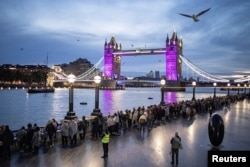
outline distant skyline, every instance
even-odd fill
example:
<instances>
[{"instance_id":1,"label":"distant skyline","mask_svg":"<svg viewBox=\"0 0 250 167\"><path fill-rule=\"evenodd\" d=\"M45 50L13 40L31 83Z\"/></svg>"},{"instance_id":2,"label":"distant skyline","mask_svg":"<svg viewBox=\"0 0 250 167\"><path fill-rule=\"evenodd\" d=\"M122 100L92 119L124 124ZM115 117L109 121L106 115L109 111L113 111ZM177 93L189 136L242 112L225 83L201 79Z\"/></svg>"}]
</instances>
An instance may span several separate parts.
<instances>
[{"instance_id":1,"label":"distant skyline","mask_svg":"<svg viewBox=\"0 0 250 167\"><path fill-rule=\"evenodd\" d=\"M250 75L250 42L249 38L250 32L250 20L249 15L250 1L240 0L226 0L222 1L214 0L207 1L197 0L180 0L176 1L168 0L122 0L118 1L112 0L99 0L91 1L83 0L79 1L73 0L45 0L41 1L21 0L2 0L0 3L0 64L45 64L47 55L49 58L49 66L57 64L68 63L74 61L79 58L86 58L94 65L103 55L103 50L105 39L109 41L112 35L115 35L116 41L122 44L122 49L151 48L164 48L167 35L171 36L174 30L177 32L178 38L182 38L183 42L183 54L194 64L209 73L216 74L230 74L243 76ZM150 56L134 56L122 57L122 75L130 72L145 74L151 71L159 70L163 74L165 70L165 55L152 55ZM190 18L179 15L182 13L192 15L209 8L212 8L207 12L199 17L200 21L196 23Z\"/></svg>"}]
</instances>

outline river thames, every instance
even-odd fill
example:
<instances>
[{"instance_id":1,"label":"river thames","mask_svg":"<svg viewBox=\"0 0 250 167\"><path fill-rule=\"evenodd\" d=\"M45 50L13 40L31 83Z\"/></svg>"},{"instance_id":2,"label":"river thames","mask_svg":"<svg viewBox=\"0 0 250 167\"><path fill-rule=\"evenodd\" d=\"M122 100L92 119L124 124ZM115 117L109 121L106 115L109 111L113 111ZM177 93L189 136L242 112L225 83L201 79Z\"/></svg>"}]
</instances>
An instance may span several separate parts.
<instances>
[{"instance_id":1,"label":"river thames","mask_svg":"<svg viewBox=\"0 0 250 167\"><path fill-rule=\"evenodd\" d=\"M16 130L23 126L25 126L29 123L36 123L40 126L44 126L48 120L54 118L58 121L63 119L69 109L69 92L67 88L57 88L54 93L28 94L25 89L8 89L0 90L0 99L1 103L0 108L0 125L9 125L12 130ZM127 109L131 110L140 106L144 106L146 107L150 105L159 104L161 100L161 95L160 88L127 88L124 90L100 90L99 95L99 107L104 116L114 113L118 111ZM89 116L94 109L95 91L94 89L74 89L74 110L78 118L85 116ZM184 100L191 100L193 95L192 88L187 88L185 92L164 92L164 99L166 103L178 102ZM206 98L213 95L213 87L209 88L196 88L196 92L195 95L196 99ZM221 91L217 87L216 96L225 96L228 91ZM87 102L87 105L81 105L80 102ZM230 92L230 94L236 93L238 92ZM148 99L148 97L152 97L152 99Z\"/></svg>"}]
</instances>

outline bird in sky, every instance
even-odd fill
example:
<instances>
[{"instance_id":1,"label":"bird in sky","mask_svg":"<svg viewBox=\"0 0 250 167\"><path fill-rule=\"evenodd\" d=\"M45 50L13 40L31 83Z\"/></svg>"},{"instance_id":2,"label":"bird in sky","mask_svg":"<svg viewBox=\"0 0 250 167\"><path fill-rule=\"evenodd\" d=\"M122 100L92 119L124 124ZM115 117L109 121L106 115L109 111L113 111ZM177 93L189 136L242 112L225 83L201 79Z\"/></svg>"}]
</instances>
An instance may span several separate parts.
<instances>
[{"instance_id":1,"label":"bird in sky","mask_svg":"<svg viewBox=\"0 0 250 167\"><path fill-rule=\"evenodd\" d=\"M183 14L179 13L180 15L191 18L195 21L193 22L198 22L199 21L198 17L207 12L212 8L209 8L201 12L196 15L192 14L194 15Z\"/></svg>"},{"instance_id":2,"label":"bird in sky","mask_svg":"<svg viewBox=\"0 0 250 167\"><path fill-rule=\"evenodd\" d=\"M23 51L23 48L20 48L20 51Z\"/></svg>"}]
</instances>

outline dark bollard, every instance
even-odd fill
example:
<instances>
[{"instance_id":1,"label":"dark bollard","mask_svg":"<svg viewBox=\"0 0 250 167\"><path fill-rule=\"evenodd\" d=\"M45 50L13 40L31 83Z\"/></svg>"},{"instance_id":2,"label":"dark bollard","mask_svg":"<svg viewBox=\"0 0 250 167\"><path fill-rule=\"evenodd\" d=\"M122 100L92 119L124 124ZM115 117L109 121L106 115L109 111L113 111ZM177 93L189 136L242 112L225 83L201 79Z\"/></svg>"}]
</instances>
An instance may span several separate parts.
<instances>
[{"instance_id":1,"label":"dark bollard","mask_svg":"<svg viewBox=\"0 0 250 167\"><path fill-rule=\"evenodd\" d=\"M214 146L218 146L222 143L224 135L224 124L223 120L220 115L216 114L214 114L209 120L208 128L208 132L210 141Z\"/></svg>"}]
</instances>

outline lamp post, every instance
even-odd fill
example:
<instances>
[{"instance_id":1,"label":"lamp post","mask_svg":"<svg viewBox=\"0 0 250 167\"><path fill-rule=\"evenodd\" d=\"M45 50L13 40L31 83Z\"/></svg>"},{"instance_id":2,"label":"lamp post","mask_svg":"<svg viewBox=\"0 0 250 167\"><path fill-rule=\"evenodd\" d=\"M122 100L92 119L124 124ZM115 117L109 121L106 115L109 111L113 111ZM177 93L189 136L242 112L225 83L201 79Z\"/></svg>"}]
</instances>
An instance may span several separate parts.
<instances>
[{"instance_id":1,"label":"lamp post","mask_svg":"<svg viewBox=\"0 0 250 167\"><path fill-rule=\"evenodd\" d=\"M249 95L250 93L250 84L248 85L249 89Z\"/></svg>"},{"instance_id":2,"label":"lamp post","mask_svg":"<svg viewBox=\"0 0 250 167\"><path fill-rule=\"evenodd\" d=\"M246 95L246 89L247 85L245 83L244 86L245 90L244 94Z\"/></svg>"},{"instance_id":3,"label":"lamp post","mask_svg":"<svg viewBox=\"0 0 250 167\"><path fill-rule=\"evenodd\" d=\"M100 114L99 103L99 85L101 81L101 77L100 76L96 76L94 77L95 87L95 107L93 111L92 115L99 115Z\"/></svg>"},{"instance_id":4,"label":"lamp post","mask_svg":"<svg viewBox=\"0 0 250 167\"><path fill-rule=\"evenodd\" d=\"M214 98L216 98L216 89L217 83L213 83L214 89Z\"/></svg>"},{"instance_id":5,"label":"lamp post","mask_svg":"<svg viewBox=\"0 0 250 167\"><path fill-rule=\"evenodd\" d=\"M165 79L161 79L160 83L161 87L161 100L160 105L165 105L164 98L164 88L166 83Z\"/></svg>"},{"instance_id":6,"label":"lamp post","mask_svg":"<svg viewBox=\"0 0 250 167\"><path fill-rule=\"evenodd\" d=\"M228 98L229 96L230 83L227 84L228 90Z\"/></svg>"},{"instance_id":7,"label":"lamp post","mask_svg":"<svg viewBox=\"0 0 250 167\"><path fill-rule=\"evenodd\" d=\"M193 94L192 101L196 100L195 99L195 92L196 82L194 81L192 82L193 90Z\"/></svg>"},{"instance_id":8,"label":"lamp post","mask_svg":"<svg viewBox=\"0 0 250 167\"><path fill-rule=\"evenodd\" d=\"M240 84L237 84L238 90L238 96L239 94Z\"/></svg>"},{"instance_id":9,"label":"lamp post","mask_svg":"<svg viewBox=\"0 0 250 167\"><path fill-rule=\"evenodd\" d=\"M73 110L73 85L76 79L75 75L71 74L69 75L68 75L67 79L69 83L69 112L68 110L66 117L65 115L65 119L71 120L75 118L77 118L74 111Z\"/></svg>"}]
</instances>

